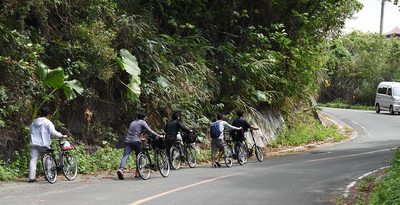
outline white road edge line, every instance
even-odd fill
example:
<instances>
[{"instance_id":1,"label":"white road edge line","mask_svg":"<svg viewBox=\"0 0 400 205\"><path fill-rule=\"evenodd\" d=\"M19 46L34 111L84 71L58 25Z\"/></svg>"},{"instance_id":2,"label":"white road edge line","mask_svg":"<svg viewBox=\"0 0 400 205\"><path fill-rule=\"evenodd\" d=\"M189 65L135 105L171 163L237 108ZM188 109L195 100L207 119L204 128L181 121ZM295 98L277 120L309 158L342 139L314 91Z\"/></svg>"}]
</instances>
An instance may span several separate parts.
<instances>
[{"instance_id":1,"label":"white road edge line","mask_svg":"<svg viewBox=\"0 0 400 205\"><path fill-rule=\"evenodd\" d=\"M351 188L355 186L358 181L364 178L381 170L384 169L388 168L390 166L385 166L367 173L359 177L351 182L347 185L345 190L344 191L343 195L346 199L348 196Z\"/></svg>"},{"instance_id":2,"label":"white road edge line","mask_svg":"<svg viewBox=\"0 0 400 205\"><path fill-rule=\"evenodd\" d=\"M195 183L185 186L174 189L169 191L163 192L159 194L155 195L145 198L142 199L129 204L130 205L138 205L149 201L175 192L192 187L206 183L214 181L220 179L236 175L238 174L227 174L229 175L225 175L218 177L206 180Z\"/></svg>"},{"instance_id":3,"label":"white road edge line","mask_svg":"<svg viewBox=\"0 0 400 205\"><path fill-rule=\"evenodd\" d=\"M359 126L366 132L367 136L369 136L370 138L371 135L369 131L363 126L357 122L352 120L351 121L351 122L358 125Z\"/></svg>"},{"instance_id":4,"label":"white road edge line","mask_svg":"<svg viewBox=\"0 0 400 205\"><path fill-rule=\"evenodd\" d=\"M389 151L394 149L396 148L390 148L388 149L376 150L368 152L358 153L356 154L346 155L334 157L323 158L311 160L307 160L304 162L315 162L329 160L333 159L337 159L349 157L360 156L370 154L381 152Z\"/></svg>"}]
</instances>

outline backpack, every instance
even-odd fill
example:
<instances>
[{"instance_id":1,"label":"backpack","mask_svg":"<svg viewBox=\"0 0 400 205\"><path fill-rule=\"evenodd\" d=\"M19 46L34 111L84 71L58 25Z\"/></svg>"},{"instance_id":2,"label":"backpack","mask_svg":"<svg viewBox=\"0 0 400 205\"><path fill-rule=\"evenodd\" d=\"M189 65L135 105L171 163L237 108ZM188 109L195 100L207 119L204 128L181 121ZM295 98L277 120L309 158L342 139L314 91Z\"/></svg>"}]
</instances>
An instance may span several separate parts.
<instances>
[{"instance_id":1,"label":"backpack","mask_svg":"<svg viewBox=\"0 0 400 205\"><path fill-rule=\"evenodd\" d=\"M219 126L220 122L218 121L211 123L210 130L210 134L211 138L219 138L220 134L221 136L221 130L220 132Z\"/></svg>"}]
</instances>

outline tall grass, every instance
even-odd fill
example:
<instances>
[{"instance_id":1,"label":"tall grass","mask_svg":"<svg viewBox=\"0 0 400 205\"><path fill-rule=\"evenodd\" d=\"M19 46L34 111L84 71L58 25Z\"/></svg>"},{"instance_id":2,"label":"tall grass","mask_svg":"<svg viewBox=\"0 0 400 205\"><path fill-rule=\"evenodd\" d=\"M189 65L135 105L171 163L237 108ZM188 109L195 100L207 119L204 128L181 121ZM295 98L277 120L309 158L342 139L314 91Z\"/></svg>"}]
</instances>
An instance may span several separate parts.
<instances>
[{"instance_id":1,"label":"tall grass","mask_svg":"<svg viewBox=\"0 0 400 205\"><path fill-rule=\"evenodd\" d=\"M355 104L354 105L346 103L346 102L338 100L332 102L321 104L318 105L321 107L327 107L336 108L349 109L366 110L374 110L374 107L372 106L363 105Z\"/></svg>"},{"instance_id":2,"label":"tall grass","mask_svg":"<svg viewBox=\"0 0 400 205\"><path fill-rule=\"evenodd\" d=\"M324 125L320 124L315 120L309 118L309 122L300 122L293 125L291 129L288 129L280 134L271 144L272 146L276 146L280 145L285 146L296 146L308 144L318 142L329 140L336 142L344 139L346 137L338 131L336 126L332 126L326 127Z\"/></svg>"},{"instance_id":3,"label":"tall grass","mask_svg":"<svg viewBox=\"0 0 400 205\"><path fill-rule=\"evenodd\" d=\"M400 204L400 150L398 149L395 154L394 158L392 161L391 166L384 177L379 181L377 186L375 190L373 192L371 200L369 204L374 205L389 205Z\"/></svg>"}]
</instances>

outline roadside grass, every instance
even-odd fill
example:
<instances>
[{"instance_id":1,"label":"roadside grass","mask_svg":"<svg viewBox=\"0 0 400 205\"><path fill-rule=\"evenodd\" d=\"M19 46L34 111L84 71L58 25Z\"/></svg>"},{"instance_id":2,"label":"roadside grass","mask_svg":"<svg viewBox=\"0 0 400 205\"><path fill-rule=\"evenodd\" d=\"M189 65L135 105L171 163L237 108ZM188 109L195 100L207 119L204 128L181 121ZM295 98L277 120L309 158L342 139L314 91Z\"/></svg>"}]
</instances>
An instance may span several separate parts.
<instances>
[{"instance_id":1,"label":"roadside grass","mask_svg":"<svg viewBox=\"0 0 400 205\"><path fill-rule=\"evenodd\" d=\"M356 185L350 190L349 195L348 197L341 196L337 199L335 204L338 205L368 205L370 201L372 192L377 185L377 183L382 173L380 172L369 175L358 181Z\"/></svg>"},{"instance_id":2,"label":"roadside grass","mask_svg":"<svg viewBox=\"0 0 400 205\"><path fill-rule=\"evenodd\" d=\"M349 109L366 110L374 110L374 107L372 106L360 105L358 104L352 105L339 100L337 100L332 102L326 103L319 103L318 106L321 107L327 107L336 108Z\"/></svg>"},{"instance_id":3,"label":"roadside grass","mask_svg":"<svg viewBox=\"0 0 400 205\"><path fill-rule=\"evenodd\" d=\"M108 143L104 142L102 147L91 148L81 144L76 146L71 152L78 161L78 173L83 174L94 174L108 172L114 172L119 168L120 160L123 154L123 149L111 147ZM8 162L0 161L0 181L7 181L28 176L29 149L27 146L24 150L16 153L16 159L12 162ZM209 149L197 147L197 153L196 157L199 162L205 162L209 160ZM135 164L136 157L135 157L133 152L129 158L126 165L126 170L134 170L136 165ZM39 156L37 167L37 176L42 176L42 170L41 159ZM58 150L54 142L51 148Z\"/></svg>"},{"instance_id":4,"label":"roadside grass","mask_svg":"<svg viewBox=\"0 0 400 205\"><path fill-rule=\"evenodd\" d=\"M400 204L400 150L398 149L395 153L395 155L391 163L391 165L387 170L383 171L379 171L364 178L358 181L355 187L350 191L349 195L346 199L341 195L336 201L335 205L391 205Z\"/></svg>"},{"instance_id":5,"label":"roadside grass","mask_svg":"<svg viewBox=\"0 0 400 205\"><path fill-rule=\"evenodd\" d=\"M319 142L328 141L338 142L346 138L346 136L338 131L338 129L336 125L325 126L321 124L314 119L309 119L308 122L299 122L294 124L291 128L286 130L279 135L276 139L271 142L270 146L274 147L285 146L296 146Z\"/></svg>"},{"instance_id":6,"label":"roadside grass","mask_svg":"<svg viewBox=\"0 0 400 205\"><path fill-rule=\"evenodd\" d=\"M373 205L385 205L400 204L400 150L398 149L395 154L390 167L387 172L378 183L372 194L370 204Z\"/></svg>"}]
</instances>

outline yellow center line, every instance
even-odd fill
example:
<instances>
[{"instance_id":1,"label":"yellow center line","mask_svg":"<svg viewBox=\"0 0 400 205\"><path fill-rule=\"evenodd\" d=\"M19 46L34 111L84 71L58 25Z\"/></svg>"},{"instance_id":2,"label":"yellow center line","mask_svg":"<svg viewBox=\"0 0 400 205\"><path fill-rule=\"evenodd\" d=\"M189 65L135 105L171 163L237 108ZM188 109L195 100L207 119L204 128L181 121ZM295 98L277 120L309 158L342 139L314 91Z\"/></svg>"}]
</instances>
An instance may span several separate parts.
<instances>
[{"instance_id":1,"label":"yellow center line","mask_svg":"<svg viewBox=\"0 0 400 205\"><path fill-rule=\"evenodd\" d=\"M138 205L155 199L172 193L186 189L196 186L206 183L210 182L224 178L235 175L237 174L227 174L229 175L225 175L218 177L202 181L185 186L177 188L174 189L169 191L163 192L159 194L155 195L139 200L135 202L130 203L129 205Z\"/></svg>"}]
</instances>

